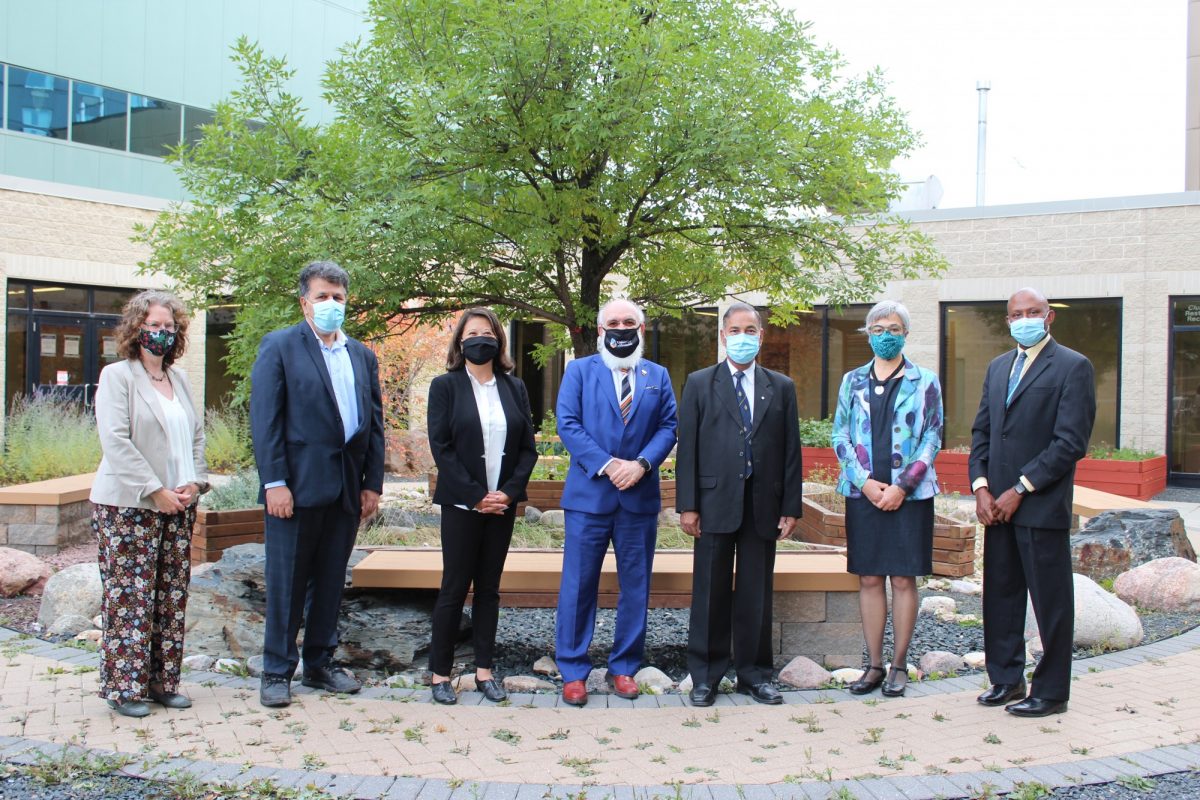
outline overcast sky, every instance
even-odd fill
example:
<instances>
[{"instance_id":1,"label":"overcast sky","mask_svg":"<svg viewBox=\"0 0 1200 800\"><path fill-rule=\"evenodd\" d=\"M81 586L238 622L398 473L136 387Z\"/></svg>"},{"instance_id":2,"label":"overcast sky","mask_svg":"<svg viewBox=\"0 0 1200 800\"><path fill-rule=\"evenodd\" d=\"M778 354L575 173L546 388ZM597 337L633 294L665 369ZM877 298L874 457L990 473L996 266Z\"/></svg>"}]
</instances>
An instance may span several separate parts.
<instances>
[{"instance_id":1,"label":"overcast sky","mask_svg":"<svg viewBox=\"0 0 1200 800\"><path fill-rule=\"evenodd\" d=\"M830 3L778 0L811 23L814 39L839 49L855 74L877 66L884 70L893 93L924 143L896 169L907 180L936 175L946 189L941 208L975 205L977 114L976 80L989 80L986 197L987 205L1183 191L1186 75L1186 0L1009 0L984 4L970 0L840 0Z\"/></svg>"}]
</instances>

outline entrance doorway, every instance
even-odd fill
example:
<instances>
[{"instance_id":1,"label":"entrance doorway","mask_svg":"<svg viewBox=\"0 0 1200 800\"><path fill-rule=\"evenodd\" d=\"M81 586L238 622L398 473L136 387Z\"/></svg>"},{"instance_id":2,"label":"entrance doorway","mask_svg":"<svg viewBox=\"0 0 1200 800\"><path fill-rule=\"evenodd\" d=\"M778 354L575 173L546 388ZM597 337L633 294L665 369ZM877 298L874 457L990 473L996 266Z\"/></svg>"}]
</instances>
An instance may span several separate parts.
<instances>
[{"instance_id":1,"label":"entrance doorway","mask_svg":"<svg viewBox=\"0 0 1200 800\"><path fill-rule=\"evenodd\" d=\"M1169 453L1169 480L1173 485L1200 486L1200 297L1171 298L1172 326L1169 381L1170 393L1168 423Z\"/></svg>"}]
</instances>

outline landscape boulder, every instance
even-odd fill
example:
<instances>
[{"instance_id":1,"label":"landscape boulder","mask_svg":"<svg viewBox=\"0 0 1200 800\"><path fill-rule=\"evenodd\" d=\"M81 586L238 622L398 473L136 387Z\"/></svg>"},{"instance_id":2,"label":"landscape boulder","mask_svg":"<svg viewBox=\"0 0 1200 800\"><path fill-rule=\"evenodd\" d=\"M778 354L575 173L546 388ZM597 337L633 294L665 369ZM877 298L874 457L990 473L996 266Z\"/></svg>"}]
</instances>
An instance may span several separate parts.
<instances>
[{"instance_id":1,"label":"landscape boulder","mask_svg":"<svg viewBox=\"0 0 1200 800\"><path fill-rule=\"evenodd\" d=\"M1148 610L1170 612L1200 612L1200 565L1181 557L1168 557L1150 561L1118 576L1114 584L1115 593L1127 603Z\"/></svg>"},{"instance_id":2,"label":"landscape boulder","mask_svg":"<svg viewBox=\"0 0 1200 800\"><path fill-rule=\"evenodd\" d=\"M0 597L12 597L22 594L40 594L53 571L50 565L34 555L8 547L0 547Z\"/></svg>"},{"instance_id":3,"label":"landscape boulder","mask_svg":"<svg viewBox=\"0 0 1200 800\"><path fill-rule=\"evenodd\" d=\"M1102 650L1120 650L1135 646L1140 643L1144 635L1142 624L1135 610L1117 596L1105 590L1089 577L1079 574L1073 574L1074 596L1074 646L1080 648L1096 648ZM1026 641L1040 635L1031 602L1027 601L1025 636Z\"/></svg>"},{"instance_id":4,"label":"landscape boulder","mask_svg":"<svg viewBox=\"0 0 1200 800\"><path fill-rule=\"evenodd\" d=\"M47 630L58 618L68 615L76 615L90 619L100 613L102 596L102 586L98 563L81 563L67 567L51 576L44 587L37 620Z\"/></svg>"},{"instance_id":5,"label":"landscape boulder","mask_svg":"<svg viewBox=\"0 0 1200 800\"><path fill-rule=\"evenodd\" d=\"M797 656L781 669L778 676L778 681L787 686L799 689L815 689L828 684L834 675L824 667L808 657L802 656Z\"/></svg>"},{"instance_id":6,"label":"landscape boulder","mask_svg":"<svg viewBox=\"0 0 1200 800\"><path fill-rule=\"evenodd\" d=\"M1170 557L1179 557L1195 562L1196 555L1187 535L1183 521L1178 512L1172 509L1131 509L1105 512L1094 518L1078 533L1071 536L1073 571L1098 581L1119 575L1152 560Z\"/></svg>"}]
</instances>

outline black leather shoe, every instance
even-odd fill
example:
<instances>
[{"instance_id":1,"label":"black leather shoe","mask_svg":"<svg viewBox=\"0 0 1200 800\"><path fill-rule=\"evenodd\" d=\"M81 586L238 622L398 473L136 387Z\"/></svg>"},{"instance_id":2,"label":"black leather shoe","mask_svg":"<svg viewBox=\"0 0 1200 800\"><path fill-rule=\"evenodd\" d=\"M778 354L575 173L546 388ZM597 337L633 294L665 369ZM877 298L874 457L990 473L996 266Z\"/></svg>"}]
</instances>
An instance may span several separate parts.
<instances>
[{"instance_id":1,"label":"black leather shoe","mask_svg":"<svg viewBox=\"0 0 1200 800\"><path fill-rule=\"evenodd\" d=\"M153 702L160 704L168 708L177 709L185 709L192 707L192 701L187 697L181 694L173 692L159 692L152 688L148 690L148 699Z\"/></svg>"},{"instance_id":2,"label":"black leather shoe","mask_svg":"<svg viewBox=\"0 0 1200 800\"><path fill-rule=\"evenodd\" d=\"M361 684L346 671L342 669L336 669L329 666L325 666L305 671L301 683L305 686L322 689L330 692L348 694L357 693L361 688Z\"/></svg>"},{"instance_id":3,"label":"black leather shoe","mask_svg":"<svg viewBox=\"0 0 1200 800\"><path fill-rule=\"evenodd\" d=\"M1067 701L1059 701L1047 700L1033 697L1029 697L1016 703L1006 706L1005 710L1009 713L1022 717L1042 717L1066 712L1068 707Z\"/></svg>"},{"instance_id":4,"label":"black leather shoe","mask_svg":"<svg viewBox=\"0 0 1200 800\"><path fill-rule=\"evenodd\" d=\"M774 705L783 703L782 694L769 683L765 682L751 685L744 685L739 682L736 688L737 693L748 694L758 703Z\"/></svg>"},{"instance_id":5,"label":"black leather shoe","mask_svg":"<svg viewBox=\"0 0 1200 800\"><path fill-rule=\"evenodd\" d=\"M883 684L881 692L884 696L891 697L899 697L904 695L906 689L908 673L906 669L896 667L892 667L889 671L886 680Z\"/></svg>"},{"instance_id":6,"label":"black leather shoe","mask_svg":"<svg viewBox=\"0 0 1200 800\"><path fill-rule=\"evenodd\" d=\"M872 692L882 684L885 676L885 669L881 666L869 666L857 680L850 684L847 688L850 693L856 695L864 695ZM879 678L869 681L868 676L876 672Z\"/></svg>"},{"instance_id":7,"label":"black leather shoe","mask_svg":"<svg viewBox=\"0 0 1200 800\"><path fill-rule=\"evenodd\" d=\"M1027 683L1023 680L1016 684L995 684L976 698L978 703L988 706L1001 706L1016 700L1024 699L1027 692Z\"/></svg>"},{"instance_id":8,"label":"black leather shoe","mask_svg":"<svg viewBox=\"0 0 1200 800\"><path fill-rule=\"evenodd\" d=\"M432 684L432 697L435 702L446 705L452 705L457 703L457 694L449 681Z\"/></svg>"},{"instance_id":9,"label":"black leather shoe","mask_svg":"<svg viewBox=\"0 0 1200 800\"><path fill-rule=\"evenodd\" d=\"M109 707L117 713L121 715L133 718L140 718L148 716L151 712L147 704L140 700L134 700L116 701L110 699L106 701Z\"/></svg>"},{"instance_id":10,"label":"black leather shoe","mask_svg":"<svg viewBox=\"0 0 1200 800\"><path fill-rule=\"evenodd\" d=\"M477 690L483 694L484 698L491 702L499 703L508 699L507 693L500 683L494 679L480 680L477 677L476 682Z\"/></svg>"},{"instance_id":11,"label":"black leather shoe","mask_svg":"<svg viewBox=\"0 0 1200 800\"><path fill-rule=\"evenodd\" d=\"M269 673L263 673L260 680L260 703L267 707L285 707L291 704L290 680L287 676Z\"/></svg>"},{"instance_id":12,"label":"black leather shoe","mask_svg":"<svg viewBox=\"0 0 1200 800\"><path fill-rule=\"evenodd\" d=\"M716 688L708 684L695 684L688 695L692 706L705 707L714 705L717 692Z\"/></svg>"}]
</instances>

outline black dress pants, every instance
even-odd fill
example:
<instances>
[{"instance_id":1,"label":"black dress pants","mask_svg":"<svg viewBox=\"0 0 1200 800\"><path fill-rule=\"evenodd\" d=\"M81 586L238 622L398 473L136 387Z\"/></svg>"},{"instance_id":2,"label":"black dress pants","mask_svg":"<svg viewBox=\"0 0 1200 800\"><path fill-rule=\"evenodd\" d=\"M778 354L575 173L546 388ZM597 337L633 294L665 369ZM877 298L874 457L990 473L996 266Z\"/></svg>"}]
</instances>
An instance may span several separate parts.
<instances>
[{"instance_id":1,"label":"black dress pants","mask_svg":"<svg viewBox=\"0 0 1200 800\"><path fill-rule=\"evenodd\" d=\"M983 610L986 665L989 678L993 684L1017 684L1022 679L1025 666L1025 641L1026 595L1028 591L1039 627L1044 653L1033 674L1029 695L1043 700L1068 701L1070 692L1070 676L1073 652L1074 597L1069 531L1061 529L1043 529L1003 524L988 527L985 532Z\"/></svg>"},{"instance_id":2,"label":"black dress pants","mask_svg":"<svg viewBox=\"0 0 1200 800\"><path fill-rule=\"evenodd\" d=\"M269 515L265 516L265 556L266 610L263 671L290 677L295 672L301 652L297 647L296 640L302 621L305 629L302 653L306 671L328 665L338 644L338 620L345 581L346 567L356 539L360 516L349 511L339 502L319 507L296 507L291 518L283 519Z\"/></svg>"},{"instance_id":3,"label":"black dress pants","mask_svg":"<svg viewBox=\"0 0 1200 800\"><path fill-rule=\"evenodd\" d=\"M491 670L499 612L499 586L515 523L515 502L503 515L485 514L448 505L442 506L441 535L443 562L442 583L433 614L429 669L436 675L450 676L454 650L467 592L473 587L472 625L475 667Z\"/></svg>"},{"instance_id":4,"label":"black dress pants","mask_svg":"<svg viewBox=\"0 0 1200 800\"><path fill-rule=\"evenodd\" d=\"M756 532L751 478L746 483L742 523L737 531L730 533L705 533L701 517L701 536L695 540L692 597L688 643L688 667L694 684L717 686L733 663L740 685L754 685L772 680L774 672L772 645L773 575L777 540L764 538Z\"/></svg>"}]
</instances>

